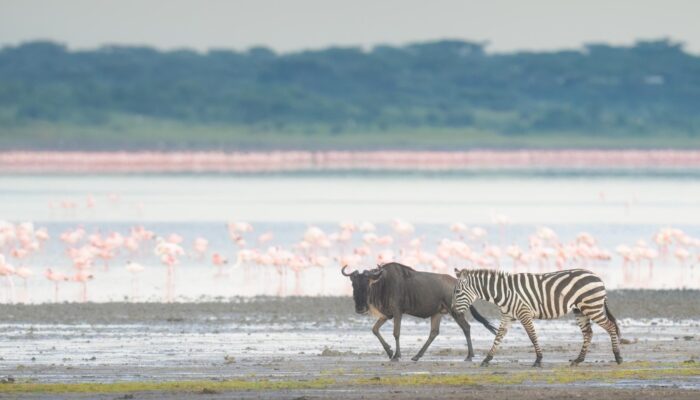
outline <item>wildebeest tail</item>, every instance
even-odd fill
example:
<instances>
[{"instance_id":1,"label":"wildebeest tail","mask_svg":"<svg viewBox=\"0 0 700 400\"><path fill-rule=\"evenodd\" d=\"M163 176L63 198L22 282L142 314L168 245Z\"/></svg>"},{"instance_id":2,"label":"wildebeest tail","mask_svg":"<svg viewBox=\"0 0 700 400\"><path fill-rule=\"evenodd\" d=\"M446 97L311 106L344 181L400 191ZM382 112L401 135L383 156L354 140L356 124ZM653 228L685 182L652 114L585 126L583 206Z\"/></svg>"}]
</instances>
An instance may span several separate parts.
<instances>
[{"instance_id":1,"label":"wildebeest tail","mask_svg":"<svg viewBox=\"0 0 700 400\"><path fill-rule=\"evenodd\" d=\"M475 319L476 320L484 325L491 333L495 335L497 332L497 328L490 323L486 318L481 315L473 305L469 305L471 306L469 308L471 313Z\"/></svg>"},{"instance_id":2,"label":"wildebeest tail","mask_svg":"<svg viewBox=\"0 0 700 400\"><path fill-rule=\"evenodd\" d=\"M609 309L607 303L607 299L604 300L604 305L606 316L608 319L612 321L615 325L616 333L618 337L618 339L621 339L621 333L619 327L619 325L616 319L612 314Z\"/></svg>"}]
</instances>

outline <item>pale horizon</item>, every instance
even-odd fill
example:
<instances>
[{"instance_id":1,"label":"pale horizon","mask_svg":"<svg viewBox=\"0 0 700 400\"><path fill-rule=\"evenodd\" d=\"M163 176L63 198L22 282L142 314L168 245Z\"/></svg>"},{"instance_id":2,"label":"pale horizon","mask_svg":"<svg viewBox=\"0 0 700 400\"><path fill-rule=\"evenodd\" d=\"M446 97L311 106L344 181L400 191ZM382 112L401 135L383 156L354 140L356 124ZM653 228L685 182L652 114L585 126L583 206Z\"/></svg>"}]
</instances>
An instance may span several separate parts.
<instances>
[{"instance_id":1,"label":"pale horizon","mask_svg":"<svg viewBox=\"0 0 700 400\"><path fill-rule=\"evenodd\" d=\"M535 0L524 4L512 1L483 4L478 2L447 0L433 5L417 1L384 1L380 3L363 0L352 2L333 2L318 0L301 0L293 2L212 0L197 2L178 0L168 2L114 1L69 0L58 2L0 0L0 48L38 40L48 40L63 44L72 50L92 49L108 45L147 46L163 50L188 49L203 52L213 49L229 49L241 51L256 46L264 46L281 53L336 47L361 47L366 49L379 45L402 45L410 43L449 39L488 43L487 50L494 53L520 51L552 51L581 48L592 43L629 46L640 40L668 39L682 43L687 52L700 54L700 24L695 23L695 16L700 15L700 3L686 0L639 2L623 0L614 3L598 0L564 3L552 0Z\"/></svg>"}]
</instances>

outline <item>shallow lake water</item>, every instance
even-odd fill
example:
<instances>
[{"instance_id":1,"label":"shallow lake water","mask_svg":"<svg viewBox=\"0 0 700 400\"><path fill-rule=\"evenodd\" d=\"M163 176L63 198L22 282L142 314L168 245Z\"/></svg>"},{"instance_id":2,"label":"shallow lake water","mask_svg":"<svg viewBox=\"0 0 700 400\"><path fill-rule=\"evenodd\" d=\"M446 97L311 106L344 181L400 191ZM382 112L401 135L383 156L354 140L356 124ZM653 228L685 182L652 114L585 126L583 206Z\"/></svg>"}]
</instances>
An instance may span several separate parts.
<instances>
[{"instance_id":1,"label":"shallow lake water","mask_svg":"<svg viewBox=\"0 0 700 400\"><path fill-rule=\"evenodd\" d=\"M360 232L332 255L329 251L327 267L307 267L298 271L236 262L240 249L294 248L312 224L330 234L338 230L339 221L374 222L379 235L394 234L394 243L387 248L398 255L413 237L422 240L424 250L433 252L442 238L458 239L448 228L455 221L486 229L486 237L467 243L478 252L493 244L503 250L512 243L527 249L529 235L544 226L553 229L562 243L573 241L581 231L594 236L599 247L611 253L611 260L568 264L564 267L587 267L602 275L608 288L700 288L697 246L690 244L686 261L662 253L651 267L647 263L627 264L614 250L620 244L632 246L642 240L653 248L653 235L664 227L680 228L690 237L700 237L700 185L695 175L669 175L559 174L555 172L527 175L375 174L267 175L248 176L226 175L67 175L47 176L30 175L0 176L0 219L13 222L32 221L36 227L46 227L51 237L40 250L19 261L5 255L16 266L29 266L35 274L25 282L15 277L12 283L0 279L0 301L40 302L80 300L84 289L79 282L62 282L56 295L54 284L42 276L47 267L70 274L73 269L60 234L80 226L89 234L118 232L127 236L131 227L140 225L166 238L174 232L182 237L186 253L174 270L174 301L191 301L251 295L350 295L348 280L340 275L338 253L349 253L362 242ZM133 254L121 250L107 264L98 259L92 268L94 278L86 284L88 301L163 301L166 289L166 269L150 247ZM255 231L243 234L248 244L244 247L232 243L225 224L230 221L250 221ZM415 232L409 237L397 237L390 227L394 217L415 223ZM209 240L208 252L202 257L191 254L192 242L199 236ZM213 251L224 255L230 262L219 271L209 261ZM144 265L143 272L134 276L123 268L129 259ZM504 254L497 263L503 269L512 271L512 261ZM526 270L548 271L556 268L553 263L538 264ZM257 236L269 232L274 236L269 242L257 245ZM443 272L452 273L452 267L467 266L452 258ZM356 267L370 267L375 263L369 257ZM415 266L428 271L429 266Z\"/></svg>"}]
</instances>

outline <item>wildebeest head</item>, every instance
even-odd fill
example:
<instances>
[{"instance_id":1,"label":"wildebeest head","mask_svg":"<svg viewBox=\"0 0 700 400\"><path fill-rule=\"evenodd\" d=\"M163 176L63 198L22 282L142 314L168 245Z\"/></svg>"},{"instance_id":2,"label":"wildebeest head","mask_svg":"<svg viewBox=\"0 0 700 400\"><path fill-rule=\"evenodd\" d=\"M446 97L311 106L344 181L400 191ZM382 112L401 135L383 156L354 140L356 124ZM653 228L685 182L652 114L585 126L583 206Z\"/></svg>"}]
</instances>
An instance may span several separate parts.
<instances>
[{"instance_id":1,"label":"wildebeest head","mask_svg":"<svg viewBox=\"0 0 700 400\"><path fill-rule=\"evenodd\" d=\"M353 295L355 303L355 309L358 314L366 314L369 310L368 298L369 286L372 283L380 279L384 271L380 268L369 270L365 270L361 272L355 271L349 274L345 272L346 265L341 269L341 273L345 276L348 276L351 280L353 288Z\"/></svg>"}]
</instances>

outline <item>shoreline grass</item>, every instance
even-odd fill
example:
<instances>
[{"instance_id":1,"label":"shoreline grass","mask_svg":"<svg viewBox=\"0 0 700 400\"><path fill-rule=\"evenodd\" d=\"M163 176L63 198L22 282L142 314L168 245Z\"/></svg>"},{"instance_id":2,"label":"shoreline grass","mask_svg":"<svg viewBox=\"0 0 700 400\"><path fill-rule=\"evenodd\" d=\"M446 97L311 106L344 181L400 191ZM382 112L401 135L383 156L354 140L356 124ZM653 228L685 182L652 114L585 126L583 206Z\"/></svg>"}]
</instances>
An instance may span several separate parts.
<instances>
[{"instance_id":1,"label":"shoreline grass","mask_svg":"<svg viewBox=\"0 0 700 400\"><path fill-rule=\"evenodd\" d=\"M104 124L84 124L65 122L32 121L20 124L0 123L0 148L8 150L107 150L124 151L147 150L296 150L423 150L520 149L700 149L700 136L686 132L664 131L650 133L590 132L580 131L505 133L497 130L474 127L455 128L422 126L391 127L386 129L356 127L342 132L332 132L322 125L301 125L282 128L204 123L192 123L163 119L117 115Z\"/></svg>"},{"instance_id":2,"label":"shoreline grass","mask_svg":"<svg viewBox=\"0 0 700 400\"><path fill-rule=\"evenodd\" d=\"M666 363L634 362L602 369L584 369L580 367L558 367L550 369L538 369L514 371L504 371L496 367L469 374L447 374L441 375L419 374L407 376L355 377L357 370L348 376L338 373L336 378L323 377L301 380L238 379L218 381L207 380L118 382L108 383L51 383L21 382L0 384L0 393L8 394L13 393L103 393L148 392L255 391L276 390L321 389L337 387L388 386L412 386L423 385L446 386L564 384L594 381L610 383L621 380L654 381L667 378L676 378L681 379L700 376L700 364L691 360L680 363Z\"/></svg>"}]
</instances>

